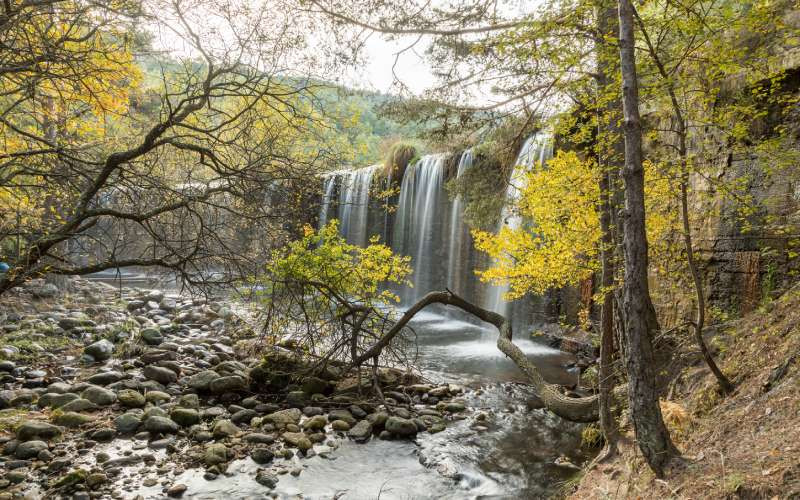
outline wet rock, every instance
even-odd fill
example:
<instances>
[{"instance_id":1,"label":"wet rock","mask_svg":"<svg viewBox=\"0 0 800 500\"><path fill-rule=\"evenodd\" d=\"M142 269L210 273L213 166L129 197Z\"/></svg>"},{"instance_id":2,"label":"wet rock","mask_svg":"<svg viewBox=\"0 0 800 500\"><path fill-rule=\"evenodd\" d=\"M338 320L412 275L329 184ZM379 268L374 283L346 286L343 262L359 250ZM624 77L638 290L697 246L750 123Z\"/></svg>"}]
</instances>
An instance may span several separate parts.
<instances>
[{"instance_id":1,"label":"wet rock","mask_svg":"<svg viewBox=\"0 0 800 500\"><path fill-rule=\"evenodd\" d=\"M90 488L95 488L103 485L108 482L108 476L103 473L92 473L87 476L85 481L87 486Z\"/></svg>"},{"instance_id":2,"label":"wet rock","mask_svg":"<svg viewBox=\"0 0 800 500\"><path fill-rule=\"evenodd\" d=\"M152 416L145 421L145 429L152 434L173 434L178 432L179 428L178 424L166 417Z\"/></svg>"},{"instance_id":3,"label":"wet rock","mask_svg":"<svg viewBox=\"0 0 800 500\"><path fill-rule=\"evenodd\" d=\"M288 444L301 450L301 451L305 451L311 449L313 445L306 435L302 433L298 432L287 432L282 435L283 440Z\"/></svg>"},{"instance_id":4,"label":"wet rock","mask_svg":"<svg viewBox=\"0 0 800 500\"><path fill-rule=\"evenodd\" d=\"M360 420L355 426L351 428L348 434L349 437L357 442L365 442L369 440L372 434L372 425L366 420Z\"/></svg>"},{"instance_id":5,"label":"wet rock","mask_svg":"<svg viewBox=\"0 0 800 500\"><path fill-rule=\"evenodd\" d=\"M273 489L277 486L279 478L275 474L265 471L259 471L256 475L255 481L269 489Z\"/></svg>"},{"instance_id":6,"label":"wet rock","mask_svg":"<svg viewBox=\"0 0 800 500\"><path fill-rule=\"evenodd\" d=\"M312 430L319 430L323 429L327 424L327 418L323 415L316 415L303 422L302 427L303 429Z\"/></svg>"},{"instance_id":7,"label":"wet rock","mask_svg":"<svg viewBox=\"0 0 800 500\"><path fill-rule=\"evenodd\" d=\"M237 424L250 424L252 419L258 416L257 412L253 410L249 409L243 409L238 411L231 416L231 421Z\"/></svg>"},{"instance_id":8,"label":"wet rock","mask_svg":"<svg viewBox=\"0 0 800 500\"><path fill-rule=\"evenodd\" d=\"M116 402L117 397L114 392L105 388L98 386L91 385L83 391L81 395L83 399L88 400L93 403L100 406L109 406Z\"/></svg>"},{"instance_id":9,"label":"wet rock","mask_svg":"<svg viewBox=\"0 0 800 500\"><path fill-rule=\"evenodd\" d=\"M197 410L189 408L174 408L170 414L170 418L179 425L186 427L196 424L200 422L200 415Z\"/></svg>"},{"instance_id":10,"label":"wet rock","mask_svg":"<svg viewBox=\"0 0 800 500\"><path fill-rule=\"evenodd\" d=\"M102 339L84 348L84 353L90 356L97 361L104 361L109 359L112 355L115 347L113 343L105 339Z\"/></svg>"},{"instance_id":11,"label":"wet rock","mask_svg":"<svg viewBox=\"0 0 800 500\"><path fill-rule=\"evenodd\" d=\"M185 492L189 488L184 484L175 484L167 489L167 495L174 498L181 497Z\"/></svg>"},{"instance_id":12,"label":"wet rock","mask_svg":"<svg viewBox=\"0 0 800 500\"><path fill-rule=\"evenodd\" d=\"M329 412L328 416L329 420L339 420L347 422L351 427L355 425L357 421L349 411L344 409L336 409Z\"/></svg>"},{"instance_id":13,"label":"wet rock","mask_svg":"<svg viewBox=\"0 0 800 500\"><path fill-rule=\"evenodd\" d=\"M43 451L48 450L48 446L46 442L38 440L34 440L21 443L17 446L14 452L14 456L19 459L30 459L35 458Z\"/></svg>"},{"instance_id":14,"label":"wet rock","mask_svg":"<svg viewBox=\"0 0 800 500\"><path fill-rule=\"evenodd\" d=\"M214 439L213 434L205 430L199 430L192 435L193 439L198 442L202 443L210 441Z\"/></svg>"},{"instance_id":15,"label":"wet rock","mask_svg":"<svg viewBox=\"0 0 800 500\"><path fill-rule=\"evenodd\" d=\"M12 470L5 474L4 479L8 481L11 484L19 484L25 481L28 477L28 472L21 470ZM10 496L6 498L11 498Z\"/></svg>"},{"instance_id":16,"label":"wet rock","mask_svg":"<svg viewBox=\"0 0 800 500\"><path fill-rule=\"evenodd\" d=\"M451 401L447 402L442 402L437 405L437 409L449 413L456 413L463 412L466 407L463 402L455 401Z\"/></svg>"},{"instance_id":17,"label":"wet rock","mask_svg":"<svg viewBox=\"0 0 800 500\"><path fill-rule=\"evenodd\" d=\"M364 409L359 406L354 404L355 405L351 405L348 409L353 416L357 419L363 419L367 417L367 413Z\"/></svg>"},{"instance_id":18,"label":"wet rock","mask_svg":"<svg viewBox=\"0 0 800 500\"><path fill-rule=\"evenodd\" d=\"M165 340L160 330L155 328L145 328L140 331L140 339L148 345L155 346L160 344Z\"/></svg>"},{"instance_id":19,"label":"wet rock","mask_svg":"<svg viewBox=\"0 0 800 500\"><path fill-rule=\"evenodd\" d=\"M210 466L227 463L228 457L229 450L223 443L213 443L208 445L207 444L204 454L204 463L208 466Z\"/></svg>"},{"instance_id":20,"label":"wet rock","mask_svg":"<svg viewBox=\"0 0 800 500\"><path fill-rule=\"evenodd\" d=\"M227 411L224 408L217 406L213 407L207 408L201 412L201 418L204 420L214 420L223 417L227 415Z\"/></svg>"},{"instance_id":21,"label":"wet rock","mask_svg":"<svg viewBox=\"0 0 800 500\"><path fill-rule=\"evenodd\" d=\"M145 396L146 401L155 404L160 404L170 400L171 396L163 391L151 390L146 393Z\"/></svg>"},{"instance_id":22,"label":"wet rock","mask_svg":"<svg viewBox=\"0 0 800 500\"><path fill-rule=\"evenodd\" d=\"M386 412L377 412L367 416L366 420L376 429L383 429L387 420L389 416Z\"/></svg>"},{"instance_id":23,"label":"wet rock","mask_svg":"<svg viewBox=\"0 0 800 500\"><path fill-rule=\"evenodd\" d=\"M271 444L275 441L275 437L271 434L255 433L251 433L244 436L244 441L249 443L258 444Z\"/></svg>"},{"instance_id":24,"label":"wet rock","mask_svg":"<svg viewBox=\"0 0 800 500\"><path fill-rule=\"evenodd\" d=\"M68 473L54 481L50 486L55 489L62 488L68 488L84 482L88 474L88 472L82 469L77 469Z\"/></svg>"},{"instance_id":25,"label":"wet rock","mask_svg":"<svg viewBox=\"0 0 800 500\"><path fill-rule=\"evenodd\" d=\"M215 423L212 431L213 435L216 439L221 439L227 437L238 435L241 431L241 429L229 420L223 420L219 420Z\"/></svg>"},{"instance_id":26,"label":"wet rock","mask_svg":"<svg viewBox=\"0 0 800 500\"><path fill-rule=\"evenodd\" d=\"M41 408L49 407L54 408L58 408L80 397L76 394L72 393L59 394L51 393L46 393L41 396L37 402L37 406Z\"/></svg>"},{"instance_id":27,"label":"wet rock","mask_svg":"<svg viewBox=\"0 0 800 500\"><path fill-rule=\"evenodd\" d=\"M200 372L199 372L189 378L188 382L188 386L198 391L209 391L211 383L220 376L214 370L205 370Z\"/></svg>"},{"instance_id":28,"label":"wet rock","mask_svg":"<svg viewBox=\"0 0 800 500\"><path fill-rule=\"evenodd\" d=\"M146 403L146 399L144 395L137 391L130 389L125 389L118 392L117 395L119 402L124 406L130 408L139 408L144 407Z\"/></svg>"},{"instance_id":29,"label":"wet rock","mask_svg":"<svg viewBox=\"0 0 800 500\"><path fill-rule=\"evenodd\" d=\"M92 440L100 442L109 442L114 439L115 433L114 429L108 428L103 428L101 429L97 429L89 432L88 437Z\"/></svg>"},{"instance_id":30,"label":"wet rock","mask_svg":"<svg viewBox=\"0 0 800 500\"><path fill-rule=\"evenodd\" d=\"M292 424L296 425L300 422L301 416L300 410L295 408L291 408L289 409L281 410L270 414L264 417L264 421L273 423L278 429L283 428L287 425Z\"/></svg>"},{"instance_id":31,"label":"wet rock","mask_svg":"<svg viewBox=\"0 0 800 500\"><path fill-rule=\"evenodd\" d=\"M168 350L162 349L150 349L144 353L140 356L140 360L145 364L154 364L165 361L178 359L176 353Z\"/></svg>"},{"instance_id":32,"label":"wet rock","mask_svg":"<svg viewBox=\"0 0 800 500\"><path fill-rule=\"evenodd\" d=\"M63 405L60 409L65 412L78 412L93 411L98 410L99 406L86 399L78 398Z\"/></svg>"},{"instance_id":33,"label":"wet rock","mask_svg":"<svg viewBox=\"0 0 800 500\"><path fill-rule=\"evenodd\" d=\"M54 419L54 423L60 426L71 428L76 428L89 423L95 420L91 417L80 413L72 412L68 412L58 415Z\"/></svg>"},{"instance_id":34,"label":"wet rock","mask_svg":"<svg viewBox=\"0 0 800 500\"><path fill-rule=\"evenodd\" d=\"M199 409L200 405L199 397L195 394L186 394L180 397L178 402L178 406L184 408L190 408Z\"/></svg>"},{"instance_id":35,"label":"wet rock","mask_svg":"<svg viewBox=\"0 0 800 500\"><path fill-rule=\"evenodd\" d=\"M209 384L209 391L215 394L220 394L230 392L237 392L245 390L247 387L245 379L241 376L233 375L231 376L225 376L217 378Z\"/></svg>"},{"instance_id":36,"label":"wet rock","mask_svg":"<svg viewBox=\"0 0 800 500\"><path fill-rule=\"evenodd\" d=\"M349 431L351 427L350 424L345 421L341 420L335 420L331 422L331 428L335 431L344 432Z\"/></svg>"},{"instance_id":37,"label":"wet rock","mask_svg":"<svg viewBox=\"0 0 800 500\"><path fill-rule=\"evenodd\" d=\"M87 379L87 383L88 382L95 385L104 386L115 383L124 378L123 374L116 371L108 371L106 372L100 372L93 375Z\"/></svg>"},{"instance_id":38,"label":"wet rock","mask_svg":"<svg viewBox=\"0 0 800 500\"><path fill-rule=\"evenodd\" d=\"M45 422L37 421L26 421L17 429L16 436L19 441L24 442L36 439L37 438L48 440L61 435L61 429L54 425Z\"/></svg>"},{"instance_id":39,"label":"wet rock","mask_svg":"<svg viewBox=\"0 0 800 500\"><path fill-rule=\"evenodd\" d=\"M92 327L96 326L96 323L90 320L85 318L70 317L66 317L58 320L58 326L65 330L78 329L86 327Z\"/></svg>"},{"instance_id":40,"label":"wet rock","mask_svg":"<svg viewBox=\"0 0 800 500\"><path fill-rule=\"evenodd\" d=\"M178 376L172 369L151 365L146 365L142 371L142 373L146 378L160 383L166 385L177 382Z\"/></svg>"},{"instance_id":41,"label":"wet rock","mask_svg":"<svg viewBox=\"0 0 800 500\"><path fill-rule=\"evenodd\" d=\"M392 434L404 437L408 437L415 436L418 432L416 424L411 420L395 416L391 416L386 420L385 429Z\"/></svg>"},{"instance_id":42,"label":"wet rock","mask_svg":"<svg viewBox=\"0 0 800 500\"><path fill-rule=\"evenodd\" d=\"M250 454L251 458L258 464L265 464L270 462L273 460L274 456L273 452L269 448L262 446L253 449Z\"/></svg>"},{"instance_id":43,"label":"wet rock","mask_svg":"<svg viewBox=\"0 0 800 500\"><path fill-rule=\"evenodd\" d=\"M308 416L306 417L311 417L324 414L324 409L320 407L316 407L310 406L309 407L305 407L302 411L303 415Z\"/></svg>"},{"instance_id":44,"label":"wet rock","mask_svg":"<svg viewBox=\"0 0 800 500\"><path fill-rule=\"evenodd\" d=\"M0 361L0 372L4 372L8 373L11 372L16 368L16 364L12 361L8 360L2 360L4 361Z\"/></svg>"}]
</instances>

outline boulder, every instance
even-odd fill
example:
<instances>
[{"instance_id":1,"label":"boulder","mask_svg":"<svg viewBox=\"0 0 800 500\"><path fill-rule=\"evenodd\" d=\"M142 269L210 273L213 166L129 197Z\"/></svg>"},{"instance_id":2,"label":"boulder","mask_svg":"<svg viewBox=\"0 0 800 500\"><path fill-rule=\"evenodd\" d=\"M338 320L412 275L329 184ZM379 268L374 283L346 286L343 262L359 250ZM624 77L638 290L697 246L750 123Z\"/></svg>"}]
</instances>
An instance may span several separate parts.
<instances>
[{"instance_id":1,"label":"boulder","mask_svg":"<svg viewBox=\"0 0 800 500\"><path fill-rule=\"evenodd\" d=\"M365 442L369 440L372 434L372 425L366 420L361 420L353 427L348 432L349 437L357 442Z\"/></svg>"},{"instance_id":2,"label":"boulder","mask_svg":"<svg viewBox=\"0 0 800 500\"><path fill-rule=\"evenodd\" d=\"M70 393L60 394L50 393L46 393L41 396L37 402L37 406L44 408L48 407L53 408L58 408L70 402L79 398L78 394Z\"/></svg>"},{"instance_id":3,"label":"boulder","mask_svg":"<svg viewBox=\"0 0 800 500\"><path fill-rule=\"evenodd\" d=\"M222 419L224 420L219 420L214 424L212 432L215 439L221 439L232 436L238 435L242 430L232 422L229 420Z\"/></svg>"},{"instance_id":4,"label":"boulder","mask_svg":"<svg viewBox=\"0 0 800 500\"><path fill-rule=\"evenodd\" d=\"M357 421L349 411L344 409L336 409L329 412L328 416L329 420L341 420L347 422L351 427L355 425Z\"/></svg>"},{"instance_id":5,"label":"boulder","mask_svg":"<svg viewBox=\"0 0 800 500\"><path fill-rule=\"evenodd\" d=\"M329 389L329 384L327 381L317 377L307 377L303 380L302 387L302 391L308 395L318 394L325 394Z\"/></svg>"},{"instance_id":6,"label":"boulder","mask_svg":"<svg viewBox=\"0 0 800 500\"><path fill-rule=\"evenodd\" d=\"M186 427L196 424L200 422L200 415L197 410L188 408L174 408L170 414L170 418L179 425Z\"/></svg>"},{"instance_id":7,"label":"boulder","mask_svg":"<svg viewBox=\"0 0 800 500\"><path fill-rule=\"evenodd\" d=\"M116 394L111 390L98 386L91 385L83 391L81 395L83 399L85 399L99 406L109 406L116 402L117 398Z\"/></svg>"},{"instance_id":8,"label":"boulder","mask_svg":"<svg viewBox=\"0 0 800 500\"><path fill-rule=\"evenodd\" d=\"M16 436L19 441L24 442L37 439L38 438L46 440L54 438L61 435L61 429L54 425L44 422L32 420L28 420L20 425L16 432Z\"/></svg>"},{"instance_id":9,"label":"boulder","mask_svg":"<svg viewBox=\"0 0 800 500\"><path fill-rule=\"evenodd\" d=\"M107 371L105 372L100 372L93 375L87 379L87 382L94 385L105 386L115 383L124 378L123 374L116 371Z\"/></svg>"},{"instance_id":10,"label":"boulder","mask_svg":"<svg viewBox=\"0 0 800 500\"><path fill-rule=\"evenodd\" d=\"M346 421L340 420L335 420L331 422L331 427L334 431L345 432L350 430L351 426Z\"/></svg>"},{"instance_id":11,"label":"boulder","mask_svg":"<svg viewBox=\"0 0 800 500\"><path fill-rule=\"evenodd\" d=\"M152 434L174 434L178 432L179 428L178 424L166 417L152 416L145 421L145 429Z\"/></svg>"},{"instance_id":12,"label":"boulder","mask_svg":"<svg viewBox=\"0 0 800 500\"><path fill-rule=\"evenodd\" d=\"M208 466L212 466L226 463L228 459L229 450L223 443L213 443L206 446L204 454L204 463Z\"/></svg>"},{"instance_id":13,"label":"boulder","mask_svg":"<svg viewBox=\"0 0 800 500\"><path fill-rule=\"evenodd\" d=\"M115 347L113 343L106 339L102 339L85 347L84 353L90 356L97 361L104 361L109 359L112 355Z\"/></svg>"},{"instance_id":14,"label":"boulder","mask_svg":"<svg viewBox=\"0 0 800 500\"><path fill-rule=\"evenodd\" d=\"M316 415L303 422L302 427L303 429L312 430L319 430L324 429L328 422L326 417L323 415Z\"/></svg>"},{"instance_id":15,"label":"boulder","mask_svg":"<svg viewBox=\"0 0 800 500\"><path fill-rule=\"evenodd\" d=\"M290 424L299 424L302 414L300 410L296 408L291 408L289 409L281 410L270 414L264 417L264 421L273 423L277 428L282 428Z\"/></svg>"},{"instance_id":16,"label":"boulder","mask_svg":"<svg viewBox=\"0 0 800 500\"><path fill-rule=\"evenodd\" d=\"M289 445L297 448L302 451L306 451L312 448L313 445L309 439L305 434L298 432L287 432L282 435L283 440Z\"/></svg>"},{"instance_id":17,"label":"boulder","mask_svg":"<svg viewBox=\"0 0 800 500\"><path fill-rule=\"evenodd\" d=\"M164 337L160 330L156 328L145 328L140 331L140 337L143 342L148 345L155 346L159 345L164 341Z\"/></svg>"},{"instance_id":18,"label":"boulder","mask_svg":"<svg viewBox=\"0 0 800 500\"><path fill-rule=\"evenodd\" d=\"M209 391L211 383L220 376L214 370L205 370L200 372L199 372L189 378L188 382L188 386L197 391Z\"/></svg>"},{"instance_id":19,"label":"boulder","mask_svg":"<svg viewBox=\"0 0 800 500\"><path fill-rule=\"evenodd\" d=\"M137 408L144 407L146 403L146 399L144 395L137 391L130 389L124 389L119 391L117 395L119 401L123 406L131 408Z\"/></svg>"},{"instance_id":20,"label":"boulder","mask_svg":"<svg viewBox=\"0 0 800 500\"><path fill-rule=\"evenodd\" d=\"M46 442L38 440L24 442L19 444L16 448L14 455L17 459L24 460L35 458L44 450L48 450L48 446Z\"/></svg>"},{"instance_id":21,"label":"boulder","mask_svg":"<svg viewBox=\"0 0 800 500\"><path fill-rule=\"evenodd\" d=\"M76 428L91 422L95 419L90 416L75 412L67 412L56 416L53 421L57 425L69 428Z\"/></svg>"},{"instance_id":22,"label":"boulder","mask_svg":"<svg viewBox=\"0 0 800 500\"><path fill-rule=\"evenodd\" d=\"M177 382L178 378L177 374L171 369L163 367L151 365L146 365L142 371L143 375L148 379L153 380L162 384L167 385Z\"/></svg>"},{"instance_id":23,"label":"boulder","mask_svg":"<svg viewBox=\"0 0 800 500\"><path fill-rule=\"evenodd\" d=\"M86 399L78 398L63 405L59 408L65 412L78 412L93 411L97 410L99 406Z\"/></svg>"},{"instance_id":24,"label":"boulder","mask_svg":"<svg viewBox=\"0 0 800 500\"><path fill-rule=\"evenodd\" d=\"M270 462L273 460L274 456L273 452L268 448L264 446L260 446L253 449L250 454L251 458L258 464L265 464Z\"/></svg>"},{"instance_id":25,"label":"boulder","mask_svg":"<svg viewBox=\"0 0 800 500\"><path fill-rule=\"evenodd\" d=\"M395 416L390 416L385 423L385 429L392 434L403 437L411 437L416 435L417 431L417 425L411 420Z\"/></svg>"},{"instance_id":26,"label":"boulder","mask_svg":"<svg viewBox=\"0 0 800 500\"><path fill-rule=\"evenodd\" d=\"M237 392L245 390L247 386L245 379L241 376L233 375L231 376L225 376L217 378L209 384L209 390L215 394L221 394L229 392Z\"/></svg>"},{"instance_id":27,"label":"boulder","mask_svg":"<svg viewBox=\"0 0 800 500\"><path fill-rule=\"evenodd\" d=\"M260 484L270 489L274 489L278 483L278 476L272 473L262 470L257 473L255 480Z\"/></svg>"}]
</instances>

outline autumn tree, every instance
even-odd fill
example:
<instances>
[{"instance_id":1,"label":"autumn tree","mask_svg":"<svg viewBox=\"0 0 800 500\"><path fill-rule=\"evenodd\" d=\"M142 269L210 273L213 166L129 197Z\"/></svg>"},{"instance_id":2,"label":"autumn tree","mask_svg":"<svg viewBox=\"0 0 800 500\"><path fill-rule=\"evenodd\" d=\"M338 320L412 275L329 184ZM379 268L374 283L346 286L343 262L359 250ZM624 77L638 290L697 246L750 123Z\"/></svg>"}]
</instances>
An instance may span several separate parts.
<instances>
[{"instance_id":1,"label":"autumn tree","mask_svg":"<svg viewBox=\"0 0 800 500\"><path fill-rule=\"evenodd\" d=\"M338 162L342 145L329 142L331 128L316 105L317 80L292 76L299 68L325 69L307 47L305 30L285 8L267 17L259 6L237 1L201 2L60 2L22 0L4 3L0 79L2 88L0 130L3 140L1 189L3 217L4 238L20 242L4 252L12 267L0 280L0 293L43 274L79 274L126 266L152 266L175 271L191 285L207 281L232 282L254 271L265 244L285 233L287 219L302 219L304 197L313 195L306 179ZM157 43L183 48L184 53L153 57ZM142 73L143 62L150 62L150 72ZM153 32L162 38L149 44Z\"/></svg>"}]
</instances>

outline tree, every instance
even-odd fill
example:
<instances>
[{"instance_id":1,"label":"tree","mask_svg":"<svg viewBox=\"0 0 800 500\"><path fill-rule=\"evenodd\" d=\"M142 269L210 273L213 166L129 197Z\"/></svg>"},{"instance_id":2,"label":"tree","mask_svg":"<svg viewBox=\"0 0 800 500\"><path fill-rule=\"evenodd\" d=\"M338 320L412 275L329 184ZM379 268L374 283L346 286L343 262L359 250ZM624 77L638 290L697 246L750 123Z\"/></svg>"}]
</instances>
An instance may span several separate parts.
<instances>
[{"instance_id":1,"label":"tree","mask_svg":"<svg viewBox=\"0 0 800 500\"><path fill-rule=\"evenodd\" d=\"M623 315L625 324L626 342L625 354L628 377L628 389L632 418L637 441L646 461L658 477L663 476L665 467L677 453L664 423L660 408L653 370L652 336L655 329L650 319L652 307L649 294L647 244L645 225L645 196L642 151L642 130L639 109L638 81L636 67L633 6L629 0L619 0L620 36L620 64L622 76L622 85L625 143L625 163L623 173L625 184L624 249L625 255L625 279L623 285Z\"/></svg>"},{"instance_id":2,"label":"tree","mask_svg":"<svg viewBox=\"0 0 800 500\"><path fill-rule=\"evenodd\" d=\"M304 199L314 194L306 179L339 163L342 144L331 144L331 126L315 104L315 91L323 86L307 78L287 78L287 68L311 67L313 60L302 50L306 33L286 9L268 17L245 1L194 2L183 0L175 2L117 3L35 1L5 2L1 43L7 50L2 50L0 132L7 147L0 156L4 163L0 185L6 198L4 219L16 210L22 215L3 237L15 236L19 244L5 256L12 268L0 280L0 293L42 274L80 274L127 266L153 266L177 272L188 284L233 283L252 272L265 249L261 241L278 241L287 234L286 219L303 220ZM190 55L154 64L158 71L142 77L133 50L149 51L146 39L127 35L144 20L185 46Z\"/></svg>"}]
</instances>

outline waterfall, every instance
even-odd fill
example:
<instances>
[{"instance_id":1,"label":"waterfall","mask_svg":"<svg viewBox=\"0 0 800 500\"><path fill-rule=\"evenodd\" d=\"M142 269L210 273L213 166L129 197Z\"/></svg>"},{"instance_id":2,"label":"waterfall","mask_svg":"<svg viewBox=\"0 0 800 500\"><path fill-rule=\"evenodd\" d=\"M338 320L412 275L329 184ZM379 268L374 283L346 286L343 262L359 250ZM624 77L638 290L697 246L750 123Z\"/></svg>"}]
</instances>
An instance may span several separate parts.
<instances>
[{"instance_id":1,"label":"waterfall","mask_svg":"<svg viewBox=\"0 0 800 500\"><path fill-rule=\"evenodd\" d=\"M525 175L532 167L544 165L553 155L552 137L548 134L538 133L527 139L517 156L505 194L505 203L501 213L501 218L498 225L498 233L504 225L513 230L518 229L522 223L522 219L513 209L519 200L522 191ZM485 307L498 313L509 316L511 304L502 297L510 290L507 284L490 286L487 296Z\"/></svg>"},{"instance_id":2,"label":"waterfall","mask_svg":"<svg viewBox=\"0 0 800 500\"><path fill-rule=\"evenodd\" d=\"M472 245L469 230L463 219L463 210L461 197L457 194L452 203L450 218L450 232L449 237L448 260L447 285L453 291L460 294L466 294L465 280L469 280L471 276L463 276L467 273L472 274L472 267L464 265L470 261ZM466 170L472 166L473 159L472 150L465 150L460 157L455 178L460 179Z\"/></svg>"},{"instance_id":3,"label":"waterfall","mask_svg":"<svg viewBox=\"0 0 800 500\"><path fill-rule=\"evenodd\" d=\"M444 187L445 170L447 155L443 154L425 156L407 168L403 178L396 215L392 247L396 252L411 256L411 265L414 270L411 280L414 287L403 292L404 303L414 302L441 283L439 276L439 268L434 268L434 262L440 259L442 235L442 215L446 211Z\"/></svg>"},{"instance_id":4,"label":"waterfall","mask_svg":"<svg viewBox=\"0 0 800 500\"><path fill-rule=\"evenodd\" d=\"M448 172L448 154L431 154L423 157L404 170L394 212L387 212L381 203L370 201L370 188L376 181L373 175L380 169L377 165L356 170L346 170L329 173L324 179L319 221L321 226L334 216L340 220L340 231L349 243L363 246L367 244L369 235L381 234L396 254L410 256L413 273L409 279L414 287L396 290L404 305L411 305L429 291L448 288L487 308L516 319L511 320L520 324L529 323L530 307L519 302L509 303L503 300L508 286L490 286L479 283L473 271L478 265L478 255L474 249L469 227L465 224L463 215L464 203L459 196L449 201L445 188ZM506 202L498 229L504 225L518 229L524 222L515 212L514 207L520 196L525 173L535 165L545 163L552 155L552 140L547 134L537 134L527 140L518 155L505 194ZM467 149L460 155L455 172L448 174L459 178L473 166L473 152Z\"/></svg>"}]
</instances>

